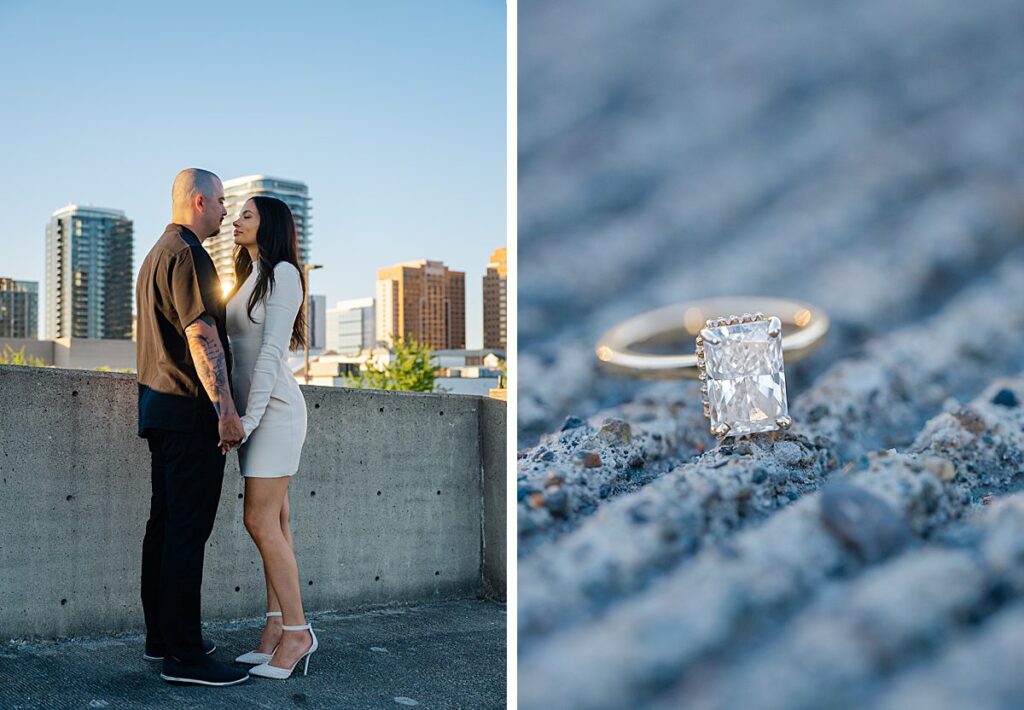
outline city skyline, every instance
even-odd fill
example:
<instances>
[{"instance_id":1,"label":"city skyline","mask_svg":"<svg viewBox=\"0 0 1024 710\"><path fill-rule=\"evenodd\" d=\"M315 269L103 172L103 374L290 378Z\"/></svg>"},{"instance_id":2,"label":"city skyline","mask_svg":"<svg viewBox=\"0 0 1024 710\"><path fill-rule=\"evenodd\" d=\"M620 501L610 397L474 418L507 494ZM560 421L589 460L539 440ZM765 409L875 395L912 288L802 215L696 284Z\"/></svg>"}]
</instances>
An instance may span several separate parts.
<instances>
[{"instance_id":1,"label":"city skyline","mask_svg":"<svg viewBox=\"0 0 1024 710\"><path fill-rule=\"evenodd\" d=\"M427 7L409 3L385 6L298 4L284 12L269 3L157 6L102 6L5 4L0 10L0 59L24 68L4 81L7 111L0 115L0 131L11 137L0 186L5 208L0 211L0 234L17 246L5 259L4 276L45 284L45 223L55 209L70 202L120 209L135 223L133 274L170 219L170 186L182 167L206 167L226 179L261 173L306 183L315 208L310 260L325 267L311 274L311 290L330 302L373 295L379 266L419 258L444 261L465 270L468 283L480 283L491 250L505 243L505 47L504 6L465 1ZM467 293L467 346L482 344L482 302L476 288ZM180 41L191 36L204 45L203 65L181 66ZM189 83L188 95L180 94L179 72L211 77ZM56 112L47 96L61 86L61 104L74 110ZM210 37L200 37L189 17L202 15ZM118 85L119 101L105 100L101 87ZM253 48L274 46L270 56Z\"/></svg>"},{"instance_id":2,"label":"city skyline","mask_svg":"<svg viewBox=\"0 0 1024 710\"><path fill-rule=\"evenodd\" d=\"M47 278L43 281L38 306L43 313L38 326L38 339L49 339L70 335L66 333L49 332L58 327L47 324L47 319L53 320L54 314L61 310L52 303L53 295L68 287L71 281L67 273L62 279L56 279L55 274L59 265L53 253L58 243L59 233L73 233L70 220L83 216L88 220L101 218L105 220L115 219L127 225L127 233L119 238L132 246L127 250L130 255L134 250L134 237L131 218L122 210L114 208L69 204L54 211L46 228L47 258L44 268ZM485 267L481 297L482 310L481 314L483 342L478 348L468 343L469 326L465 321L465 302L470 299L471 290L465 286L465 270L452 271L461 285L462 302L461 329L465 348L471 349L490 348L504 348L503 344L487 342L488 316L498 321L499 311L494 304L488 304L488 282L491 277L501 275L501 300L500 317L502 328L504 327L504 277L505 273L504 256L506 249L501 247L493 251ZM404 261L390 267L381 267L376 270L379 292L379 280L381 272L398 267L422 267L428 264L440 266L447 273L448 267L439 261L423 259ZM225 228L223 224L219 233L204 240L202 245L211 252L217 265L222 266L216 257L216 251L224 251L224 246L217 243L224 241ZM276 181L272 177L256 175L224 181L229 184L240 185L244 182L261 181ZM90 238L87 251L94 259L101 251L95 252L92 248L95 238L90 237L91 232L87 222L86 237ZM305 252L309 246L309 232L300 233L300 245ZM321 299L320 309L325 310L326 296L311 290L309 296ZM134 273L130 297L132 309L130 319L134 322ZM343 299L337 303L368 300L372 303L375 297L360 297L355 299ZM18 283L37 283L9 277L3 280ZM305 193L305 187L301 182L289 181L292 186L301 186ZM91 329L87 327L79 337L99 337L83 334ZM82 230L79 222L77 232L80 238ZM274 194L269 190L260 190L265 194ZM71 252L69 241L65 251ZM104 232L100 238L108 239ZM304 214L304 220L308 219L308 214ZM241 204L237 198L234 203ZM134 331L129 337L134 338Z\"/></svg>"}]
</instances>

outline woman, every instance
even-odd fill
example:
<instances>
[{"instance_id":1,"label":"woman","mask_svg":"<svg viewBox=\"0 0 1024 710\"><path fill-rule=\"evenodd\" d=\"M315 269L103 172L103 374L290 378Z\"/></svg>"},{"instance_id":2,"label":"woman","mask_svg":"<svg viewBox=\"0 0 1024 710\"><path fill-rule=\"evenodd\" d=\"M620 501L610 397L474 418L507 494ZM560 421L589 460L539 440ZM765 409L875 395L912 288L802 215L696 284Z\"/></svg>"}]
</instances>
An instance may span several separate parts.
<instances>
[{"instance_id":1,"label":"woman","mask_svg":"<svg viewBox=\"0 0 1024 710\"><path fill-rule=\"evenodd\" d=\"M227 298L227 329L234 360L232 377L237 409L245 412L241 419L245 436L238 450L241 473L245 477L244 522L262 557L267 587L267 624L258 648L235 661L257 665L249 671L253 675L281 679L288 678L297 664L305 658L304 675L308 668L309 656L319 648L316 636L305 619L289 523L288 482L297 470L306 431L306 408L303 396L286 363L287 351L305 345L303 304L306 288L298 259L296 231L292 215L286 203L271 197L255 196L245 203L234 226L236 284Z\"/></svg>"}]
</instances>

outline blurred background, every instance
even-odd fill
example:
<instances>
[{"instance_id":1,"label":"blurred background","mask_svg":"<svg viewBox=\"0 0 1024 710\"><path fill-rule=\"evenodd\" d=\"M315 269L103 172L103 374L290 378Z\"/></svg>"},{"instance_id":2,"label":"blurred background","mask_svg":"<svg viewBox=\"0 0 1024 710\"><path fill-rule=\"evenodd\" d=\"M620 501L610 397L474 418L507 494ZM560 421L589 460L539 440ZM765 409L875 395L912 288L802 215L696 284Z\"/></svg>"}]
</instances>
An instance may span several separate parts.
<instances>
[{"instance_id":1,"label":"blurred background","mask_svg":"<svg viewBox=\"0 0 1024 710\"><path fill-rule=\"evenodd\" d=\"M1022 589L1001 574L1024 546L1018 512L1022 468L1019 376L1024 367L1024 9L1018 2L721 2L522 0L519 7L518 447L520 707L956 707L966 697L979 707L1010 707L1022 691L1010 664L1024 662L1024 643L1010 644L1009 629L1024 634ZM707 431L695 382L640 382L605 374L595 364L593 345L608 327L647 309L717 295L767 295L807 300L827 310L834 322L825 347L786 372L794 432L718 448ZM872 473L867 517L844 538L821 495L825 483L861 470ZM927 459L937 482L927 496L905 473ZM974 585L958 602L940 598L962 578ZM890 448L906 465L874 477ZM953 557L962 554L994 564L985 571ZM985 542L993 534L1007 545L995 558ZM975 422L966 435L956 422Z\"/></svg>"},{"instance_id":2,"label":"blurred background","mask_svg":"<svg viewBox=\"0 0 1024 710\"><path fill-rule=\"evenodd\" d=\"M637 312L682 300L716 295L760 293L809 299L830 312L844 347L933 311L959 290L987 273L1021 238L1019 223L1024 182L1024 10L1018 2L886 2L531 2L521 4L519 54L520 444L531 444L565 417L633 396L637 387L594 377L592 345L606 328Z\"/></svg>"}]
</instances>

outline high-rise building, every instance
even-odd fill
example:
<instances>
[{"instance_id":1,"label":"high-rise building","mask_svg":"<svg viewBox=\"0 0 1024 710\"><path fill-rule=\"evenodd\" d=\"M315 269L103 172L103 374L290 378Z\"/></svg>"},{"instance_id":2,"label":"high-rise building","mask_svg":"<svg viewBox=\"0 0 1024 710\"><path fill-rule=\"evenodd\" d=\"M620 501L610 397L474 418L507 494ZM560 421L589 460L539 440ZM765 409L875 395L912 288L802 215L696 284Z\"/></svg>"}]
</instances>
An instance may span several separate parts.
<instances>
[{"instance_id":1,"label":"high-rise building","mask_svg":"<svg viewBox=\"0 0 1024 710\"><path fill-rule=\"evenodd\" d=\"M493 348L506 350L506 305L507 249L503 247L495 250L491 256L483 280L483 348Z\"/></svg>"},{"instance_id":2,"label":"high-rise building","mask_svg":"<svg viewBox=\"0 0 1024 710\"><path fill-rule=\"evenodd\" d=\"M375 310L373 297L338 301L335 307L328 310L326 327L327 337L326 347L339 355L356 356L362 352L371 350L376 346L375 327Z\"/></svg>"},{"instance_id":3,"label":"high-rise building","mask_svg":"<svg viewBox=\"0 0 1024 710\"><path fill-rule=\"evenodd\" d=\"M465 272L451 271L440 261L417 260L378 270L376 314L377 323L376 336L384 345L391 346L396 338L408 338L435 349L456 349L465 347Z\"/></svg>"},{"instance_id":4,"label":"high-rise building","mask_svg":"<svg viewBox=\"0 0 1024 710\"><path fill-rule=\"evenodd\" d=\"M123 211L71 204L54 212L46 229L45 338L52 339L65 337L119 339L132 339L133 262L133 224Z\"/></svg>"},{"instance_id":5,"label":"high-rise building","mask_svg":"<svg viewBox=\"0 0 1024 710\"><path fill-rule=\"evenodd\" d=\"M21 338L38 338L38 281L19 281L9 278L0 277L0 337Z\"/></svg>"},{"instance_id":6,"label":"high-rise building","mask_svg":"<svg viewBox=\"0 0 1024 710\"><path fill-rule=\"evenodd\" d=\"M309 294L308 313L307 311L309 334L309 346L310 350L324 350L326 338L326 297L323 295Z\"/></svg>"},{"instance_id":7,"label":"high-rise building","mask_svg":"<svg viewBox=\"0 0 1024 710\"><path fill-rule=\"evenodd\" d=\"M309 262L311 235L311 199L308 194L308 188L304 183L262 175L253 175L228 180L223 182L227 214L221 226L219 234L204 241L203 245L210 254L218 271L225 294L234 286L234 243L232 222L237 219L244 203L253 196L268 196L278 198L287 204L292 212L296 227L300 262L304 264Z\"/></svg>"}]
</instances>

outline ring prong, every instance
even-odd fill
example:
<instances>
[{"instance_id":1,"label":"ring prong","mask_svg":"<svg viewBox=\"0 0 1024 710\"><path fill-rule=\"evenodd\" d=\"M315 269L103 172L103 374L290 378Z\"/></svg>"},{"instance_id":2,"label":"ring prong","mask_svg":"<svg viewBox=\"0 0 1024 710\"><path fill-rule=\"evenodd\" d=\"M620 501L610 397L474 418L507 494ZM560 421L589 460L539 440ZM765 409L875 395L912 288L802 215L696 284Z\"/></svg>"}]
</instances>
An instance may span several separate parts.
<instances>
[{"instance_id":1,"label":"ring prong","mask_svg":"<svg viewBox=\"0 0 1024 710\"><path fill-rule=\"evenodd\" d=\"M777 418L776 418L775 422L780 429L787 430L791 427L792 423L792 418L788 416L782 416Z\"/></svg>"},{"instance_id":2,"label":"ring prong","mask_svg":"<svg viewBox=\"0 0 1024 710\"><path fill-rule=\"evenodd\" d=\"M782 330L782 326L781 321L778 317L774 316L769 319L769 326L768 335L773 338L777 337L781 334Z\"/></svg>"},{"instance_id":3,"label":"ring prong","mask_svg":"<svg viewBox=\"0 0 1024 710\"><path fill-rule=\"evenodd\" d=\"M711 429L711 433L715 436L720 439L726 438L731 430L731 426L727 423L723 423Z\"/></svg>"},{"instance_id":4,"label":"ring prong","mask_svg":"<svg viewBox=\"0 0 1024 710\"><path fill-rule=\"evenodd\" d=\"M719 345L721 341L715 335L712 331L707 328L700 330L700 335L704 342L711 345Z\"/></svg>"}]
</instances>

